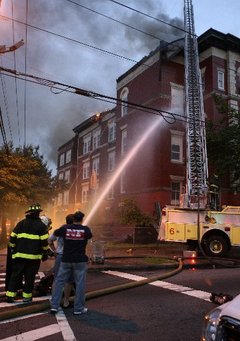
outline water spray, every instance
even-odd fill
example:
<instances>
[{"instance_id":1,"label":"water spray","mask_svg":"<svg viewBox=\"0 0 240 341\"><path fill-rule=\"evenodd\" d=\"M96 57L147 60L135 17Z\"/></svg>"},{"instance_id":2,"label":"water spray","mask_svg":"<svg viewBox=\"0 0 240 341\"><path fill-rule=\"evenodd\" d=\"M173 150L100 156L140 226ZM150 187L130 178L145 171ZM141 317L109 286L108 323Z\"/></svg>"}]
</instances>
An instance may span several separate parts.
<instances>
[{"instance_id":1,"label":"water spray","mask_svg":"<svg viewBox=\"0 0 240 341\"><path fill-rule=\"evenodd\" d=\"M111 188L115 183L121 174L122 172L128 164L136 154L140 148L154 131L158 126L162 120L160 119L156 121L155 120L154 124L150 125L141 138L137 143L129 152L120 164L118 168L108 182L104 190L99 197L92 208L90 212L84 221L84 225L85 223L87 225L97 210L106 195Z\"/></svg>"}]
</instances>

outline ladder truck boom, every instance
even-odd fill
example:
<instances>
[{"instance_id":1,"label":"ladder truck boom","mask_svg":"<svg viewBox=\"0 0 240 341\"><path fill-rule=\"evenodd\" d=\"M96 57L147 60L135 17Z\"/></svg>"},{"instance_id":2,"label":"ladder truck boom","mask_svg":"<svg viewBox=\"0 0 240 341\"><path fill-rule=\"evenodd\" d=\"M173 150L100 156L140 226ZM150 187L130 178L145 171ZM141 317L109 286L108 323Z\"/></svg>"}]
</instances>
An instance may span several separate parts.
<instances>
[{"instance_id":1,"label":"ladder truck boom","mask_svg":"<svg viewBox=\"0 0 240 341\"><path fill-rule=\"evenodd\" d=\"M198 47L197 38L195 33L192 0L184 0L184 13L185 35L185 51L184 55L185 61L185 115L187 120L186 131L186 137L187 149L186 153L187 161L186 191L184 203L184 207L194 207L201 197L201 206L206 206L207 196L207 189L208 167L206 147L205 120L203 101L201 75L199 66Z\"/></svg>"}]
</instances>

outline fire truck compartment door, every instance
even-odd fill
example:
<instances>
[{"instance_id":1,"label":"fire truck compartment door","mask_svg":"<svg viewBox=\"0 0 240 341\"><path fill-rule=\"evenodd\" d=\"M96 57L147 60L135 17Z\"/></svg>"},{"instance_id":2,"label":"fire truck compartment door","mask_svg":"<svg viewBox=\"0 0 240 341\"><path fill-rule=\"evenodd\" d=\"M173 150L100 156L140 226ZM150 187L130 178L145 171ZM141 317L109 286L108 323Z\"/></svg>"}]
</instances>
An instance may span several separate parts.
<instances>
[{"instance_id":1,"label":"fire truck compartment door","mask_svg":"<svg viewBox=\"0 0 240 341\"><path fill-rule=\"evenodd\" d=\"M197 229L197 224L185 224L185 238L188 240L197 240L198 236Z\"/></svg>"},{"instance_id":2,"label":"fire truck compartment door","mask_svg":"<svg viewBox=\"0 0 240 341\"><path fill-rule=\"evenodd\" d=\"M185 224L183 223L179 223L181 224L168 222L166 224L166 233L165 238L166 240L181 241L185 241Z\"/></svg>"},{"instance_id":3,"label":"fire truck compartment door","mask_svg":"<svg viewBox=\"0 0 240 341\"><path fill-rule=\"evenodd\" d=\"M240 226L236 227L232 227L231 230L231 243L232 247L234 245L240 245Z\"/></svg>"}]
</instances>

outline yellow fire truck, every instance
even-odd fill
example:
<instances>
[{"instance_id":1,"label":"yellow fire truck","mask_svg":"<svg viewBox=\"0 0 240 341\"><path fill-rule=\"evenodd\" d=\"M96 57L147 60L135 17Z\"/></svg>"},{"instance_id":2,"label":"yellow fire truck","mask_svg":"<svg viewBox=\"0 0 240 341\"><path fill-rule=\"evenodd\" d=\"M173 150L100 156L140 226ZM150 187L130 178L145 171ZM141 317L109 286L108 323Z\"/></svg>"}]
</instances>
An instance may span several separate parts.
<instances>
[{"instance_id":1,"label":"yellow fire truck","mask_svg":"<svg viewBox=\"0 0 240 341\"><path fill-rule=\"evenodd\" d=\"M197 245L199 241L202 247L208 256L225 256L232 246L240 246L240 206L227 206L221 211L213 211L202 209L197 210L182 208L167 207L163 209L161 227L160 225L159 239L172 242L189 243L187 244Z\"/></svg>"}]
</instances>

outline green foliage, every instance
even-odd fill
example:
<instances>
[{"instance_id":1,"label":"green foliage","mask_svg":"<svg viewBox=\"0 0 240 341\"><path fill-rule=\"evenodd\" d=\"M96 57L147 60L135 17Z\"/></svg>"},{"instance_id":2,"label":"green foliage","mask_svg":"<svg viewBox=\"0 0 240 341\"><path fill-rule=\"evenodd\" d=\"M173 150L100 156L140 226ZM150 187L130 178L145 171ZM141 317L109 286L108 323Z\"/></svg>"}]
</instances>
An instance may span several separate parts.
<instances>
[{"instance_id":1,"label":"green foliage","mask_svg":"<svg viewBox=\"0 0 240 341\"><path fill-rule=\"evenodd\" d=\"M152 225L153 221L152 217L147 214L143 213L137 205L136 201L132 199L127 199L123 200L122 205L119 210L118 214L121 224L127 225L142 226L147 226Z\"/></svg>"},{"instance_id":2,"label":"green foliage","mask_svg":"<svg viewBox=\"0 0 240 341\"><path fill-rule=\"evenodd\" d=\"M43 205L51 201L56 195L60 186L64 185L58 182L56 178L52 176L51 171L47 169L47 164L44 160L42 155L39 154L39 147L30 145L23 147L15 148L11 145L9 145L8 152L7 154L5 148L0 148L0 202L1 212L5 215L9 212L14 211L16 207L25 209L30 203L39 202Z\"/></svg>"},{"instance_id":3,"label":"green foliage","mask_svg":"<svg viewBox=\"0 0 240 341\"><path fill-rule=\"evenodd\" d=\"M240 180L240 113L229 105L226 99L221 96L214 94L213 96L218 110L221 115L220 119L216 124L211 121L207 121L206 126L208 158L210 164L214 165L214 171L219 177L220 181L227 175L230 179L230 187L237 189L236 185Z\"/></svg>"}]
</instances>

